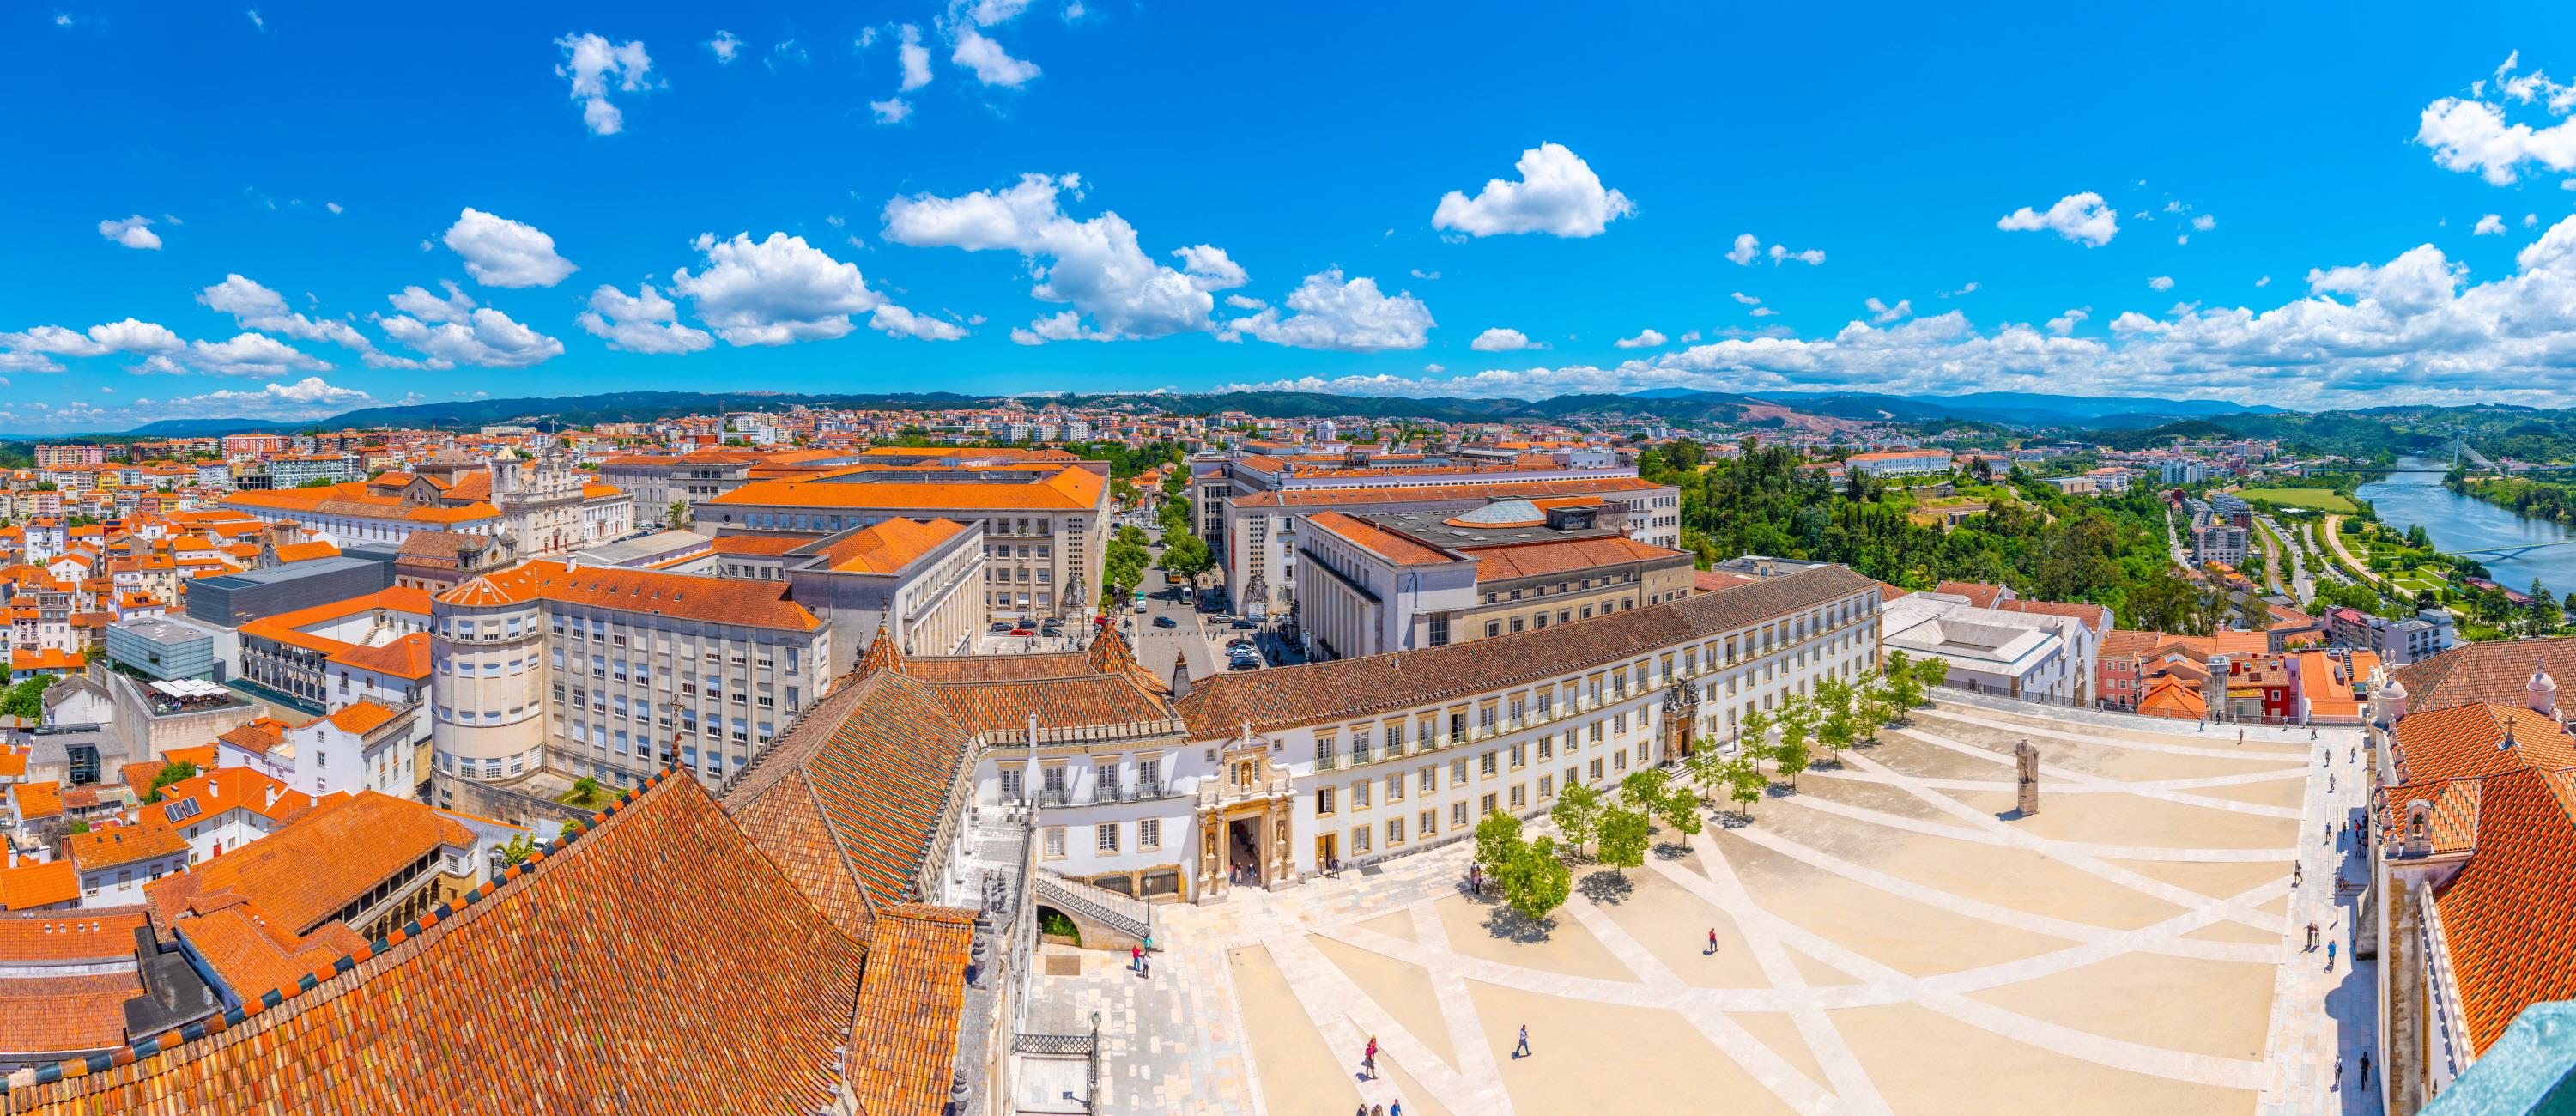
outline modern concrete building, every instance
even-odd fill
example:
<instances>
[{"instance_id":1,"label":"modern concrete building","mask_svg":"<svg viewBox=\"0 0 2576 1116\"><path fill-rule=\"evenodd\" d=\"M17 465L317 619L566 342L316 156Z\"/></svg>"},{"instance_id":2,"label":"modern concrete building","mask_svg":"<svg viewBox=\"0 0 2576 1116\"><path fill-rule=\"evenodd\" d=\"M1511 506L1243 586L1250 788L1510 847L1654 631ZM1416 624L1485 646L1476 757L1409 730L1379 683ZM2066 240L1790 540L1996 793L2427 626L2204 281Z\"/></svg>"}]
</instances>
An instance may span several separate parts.
<instances>
[{"instance_id":1,"label":"modern concrete building","mask_svg":"<svg viewBox=\"0 0 2576 1116\"><path fill-rule=\"evenodd\" d=\"M969 648L988 615L983 596L988 562L983 521L919 520L897 518L797 545L780 556L777 576L789 583L791 599L820 615L830 627L832 645L854 655L881 636L892 639L909 654L958 654Z\"/></svg>"}]
</instances>

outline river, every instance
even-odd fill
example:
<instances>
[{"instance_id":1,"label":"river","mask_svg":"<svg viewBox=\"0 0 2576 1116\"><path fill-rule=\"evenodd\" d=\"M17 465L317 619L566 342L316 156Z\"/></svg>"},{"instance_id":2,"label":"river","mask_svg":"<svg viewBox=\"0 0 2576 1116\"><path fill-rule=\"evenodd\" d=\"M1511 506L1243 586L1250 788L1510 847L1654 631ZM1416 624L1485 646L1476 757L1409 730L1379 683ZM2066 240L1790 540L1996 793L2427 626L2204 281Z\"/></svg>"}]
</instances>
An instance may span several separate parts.
<instances>
[{"instance_id":1,"label":"river","mask_svg":"<svg viewBox=\"0 0 2576 1116\"><path fill-rule=\"evenodd\" d=\"M2440 472L2392 474L2358 488L2358 496L2371 502L2383 522L2401 529L2420 523L2438 549L2453 552L2532 543L2576 540L2576 529L2545 520L2525 519L2508 510L2454 493L2442 485ZM2501 585L2525 591L2535 577L2560 596L2576 585L2576 546L2548 548L2510 559L2481 559ZM2439 463L2411 457L2400 460L2401 466L2416 467Z\"/></svg>"}]
</instances>

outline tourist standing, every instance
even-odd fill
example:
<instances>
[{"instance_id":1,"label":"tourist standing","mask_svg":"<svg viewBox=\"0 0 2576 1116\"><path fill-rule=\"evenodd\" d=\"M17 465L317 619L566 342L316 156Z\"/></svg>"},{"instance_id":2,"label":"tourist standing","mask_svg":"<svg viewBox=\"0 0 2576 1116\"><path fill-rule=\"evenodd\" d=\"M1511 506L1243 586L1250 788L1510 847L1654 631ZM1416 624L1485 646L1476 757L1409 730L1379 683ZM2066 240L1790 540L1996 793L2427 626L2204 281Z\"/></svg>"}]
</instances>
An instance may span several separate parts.
<instances>
[{"instance_id":1,"label":"tourist standing","mask_svg":"<svg viewBox=\"0 0 2576 1116\"><path fill-rule=\"evenodd\" d=\"M1712 926L1708 932L1707 955L1713 955L1719 950L1718 938L1715 930Z\"/></svg>"},{"instance_id":2,"label":"tourist standing","mask_svg":"<svg viewBox=\"0 0 2576 1116\"><path fill-rule=\"evenodd\" d=\"M2332 972L2334 968L2336 948L2336 943L2330 939L2326 944L2327 957L2326 972ZM2340 1069L2337 1074L2340 1076Z\"/></svg>"},{"instance_id":3,"label":"tourist standing","mask_svg":"<svg viewBox=\"0 0 2576 1116\"><path fill-rule=\"evenodd\" d=\"M1375 1060L1378 1049L1378 1042L1373 1034L1368 1039L1364 1053L1363 1065L1366 1071L1368 1078L1374 1080L1376 1076Z\"/></svg>"}]
</instances>

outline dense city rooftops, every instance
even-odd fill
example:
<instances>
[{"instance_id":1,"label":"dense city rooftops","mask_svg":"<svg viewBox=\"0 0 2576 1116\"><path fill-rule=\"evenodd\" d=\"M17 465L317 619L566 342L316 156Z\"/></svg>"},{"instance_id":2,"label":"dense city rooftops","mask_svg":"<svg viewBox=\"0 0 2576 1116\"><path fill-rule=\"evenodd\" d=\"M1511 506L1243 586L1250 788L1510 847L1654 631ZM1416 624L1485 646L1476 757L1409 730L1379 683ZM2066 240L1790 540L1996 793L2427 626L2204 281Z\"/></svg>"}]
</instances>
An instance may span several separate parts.
<instances>
[{"instance_id":1,"label":"dense city rooftops","mask_svg":"<svg viewBox=\"0 0 2576 1116\"><path fill-rule=\"evenodd\" d=\"M542 599L562 603L658 614L695 620L809 632L821 625L812 612L788 599L789 587L783 582L728 579L650 571L595 567L572 567L554 561L535 561L504 572L479 576L438 596L440 603L468 607L495 607Z\"/></svg>"}]
</instances>

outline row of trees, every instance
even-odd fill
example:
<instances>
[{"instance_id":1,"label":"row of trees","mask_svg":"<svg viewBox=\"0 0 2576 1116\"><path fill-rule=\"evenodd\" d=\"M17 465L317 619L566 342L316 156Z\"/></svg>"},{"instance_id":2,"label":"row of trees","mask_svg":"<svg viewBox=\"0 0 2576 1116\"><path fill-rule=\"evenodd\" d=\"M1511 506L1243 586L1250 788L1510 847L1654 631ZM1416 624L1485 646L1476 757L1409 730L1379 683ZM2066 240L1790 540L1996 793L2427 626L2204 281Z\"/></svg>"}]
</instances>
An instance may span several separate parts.
<instances>
[{"instance_id":1,"label":"row of trees","mask_svg":"<svg viewBox=\"0 0 2576 1116\"><path fill-rule=\"evenodd\" d=\"M1829 680L1817 684L1812 695L1792 695L1775 710L1754 712L1741 726L1741 745L1733 755L1722 754L1714 740L1703 739L1676 776L1660 766L1634 771L1609 790L1573 783L1560 788L1549 814L1558 835L1528 839L1520 817L1501 810L1487 816L1477 827L1475 861L1513 910L1534 922L1547 916L1570 898L1572 873L1564 858L1591 845L1594 860L1619 872L1642 865L1658 822L1681 836L1684 845L1704 828L1700 812L1705 803L1728 799L1749 823L1751 803L1766 794L1773 781L1759 766L1768 759L1794 788L1797 773L1813 764L1813 746L1821 744L1834 754L1872 739L1878 730L1922 703L1927 690L1945 681L1948 664L1940 659L1913 660L1891 652L1883 672L1852 682Z\"/></svg>"}]
</instances>

